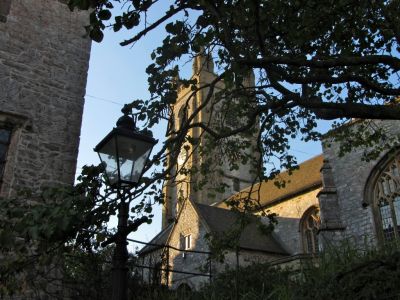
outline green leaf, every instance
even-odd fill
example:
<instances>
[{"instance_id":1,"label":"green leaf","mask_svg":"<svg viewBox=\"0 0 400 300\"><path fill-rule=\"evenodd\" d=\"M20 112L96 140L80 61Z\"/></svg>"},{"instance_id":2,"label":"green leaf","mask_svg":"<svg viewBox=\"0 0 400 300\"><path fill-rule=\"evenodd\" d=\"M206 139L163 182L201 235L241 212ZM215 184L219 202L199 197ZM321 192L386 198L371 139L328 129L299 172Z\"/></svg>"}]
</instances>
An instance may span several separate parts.
<instances>
[{"instance_id":1,"label":"green leaf","mask_svg":"<svg viewBox=\"0 0 400 300\"><path fill-rule=\"evenodd\" d=\"M95 41L96 42L100 43L103 40L104 36L103 32L97 27L96 27L91 30L89 35L91 39Z\"/></svg>"},{"instance_id":2,"label":"green leaf","mask_svg":"<svg viewBox=\"0 0 400 300\"><path fill-rule=\"evenodd\" d=\"M104 20L108 20L110 19L112 15L110 11L108 10L102 10L98 12L98 15L99 19Z\"/></svg>"},{"instance_id":3,"label":"green leaf","mask_svg":"<svg viewBox=\"0 0 400 300\"><path fill-rule=\"evenodd\" d=\"M113 30L114 32L118 32L122 27L122 22L117 22L113 24Z\"/></svg>"}]
</instances>

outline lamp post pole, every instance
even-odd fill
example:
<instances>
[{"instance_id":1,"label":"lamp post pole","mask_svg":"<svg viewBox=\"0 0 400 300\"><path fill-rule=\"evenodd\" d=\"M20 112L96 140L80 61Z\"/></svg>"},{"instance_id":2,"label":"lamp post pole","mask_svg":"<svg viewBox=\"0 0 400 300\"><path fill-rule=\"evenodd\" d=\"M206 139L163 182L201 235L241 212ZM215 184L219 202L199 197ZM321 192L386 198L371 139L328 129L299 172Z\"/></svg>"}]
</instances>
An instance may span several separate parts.
<instances>
[{"instance_id":1,"label":"lamp post pole","mask_svg":"<svg viewBox=\"0 0 400 300\"><path fill-rule=\"evenodd\" d=\"M127 237L129 233L128 223L130 199L130 191L133 187L137 186L143 174L147 160L153 147L157 142L151 135L136 131L135 122L131 116L131 108L126 105L122 109L123 115L117 122L117 127L112 130L94 149L99 155L99 157L105 167L105 175L108 185L117 191L118 211L118 225L116 234L108 242L115 242L115 248L113 256L112 283L113 287L112 296L112 300L127 300L127 277L128 273L127 260L128 262Z\"/></svg>"},{"instance_id":2,"label":"lamp post pole","mask_svg":"<svg viewBox=\"0 0 400 300\"><path fill-rule=\"evenodd\" d=\"M112 272L113 280L112 287L113 285L112 298L114 300L127 300L127 280L128 270L127 263L128 259L127 240L127 229L129 210L129 202L126 202L125 195L125 190L119 196L121 197L118 209L118 224L115 243L115 247L113 257L113 267Z\"/></svg>"}]
</instances>

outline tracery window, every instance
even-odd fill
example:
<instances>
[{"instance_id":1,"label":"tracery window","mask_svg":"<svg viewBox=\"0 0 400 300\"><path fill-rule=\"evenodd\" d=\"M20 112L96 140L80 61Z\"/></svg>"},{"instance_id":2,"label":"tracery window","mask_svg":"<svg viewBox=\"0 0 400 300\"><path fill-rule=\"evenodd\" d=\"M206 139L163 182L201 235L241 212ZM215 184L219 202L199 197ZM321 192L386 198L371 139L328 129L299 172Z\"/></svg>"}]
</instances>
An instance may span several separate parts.
<instances>
[{"instance_id":1,"label":"tracery window","mask_svg":"<svg viewBox=\"0 0 400 300\"><path fill-rule=\"evenodd\" d=\"M12 129L8 126L2 126L4 127L0 127L0 188L4 172L9 144L10 142Z\"/></svg>"},{"instance_id":2,"label":"tracery window","mask_svg":"<svg viewBox=\"0 0 400 300\"><path fill-rule=\"evenodd\" d=\"M396 239L400 239L400 165L400 151L396 152L393 158L379 174L375 183L373 193L375 209L379 218L379 222L382 232L383 240L388 241Z\"/></svg>"},{"instance_id":3,"label":"tracery window","mask_svg":"<svg viewBox=\"0 0 400 300\"><path fill-rule=\"evenodd\" d=\"M320 225L320 212L318 207L314 206L305 212L301 220L301 231L302 235L303 247L305 253L315 253L319 252L318 236L317 236Z\"/></svg>"}]
</instances>

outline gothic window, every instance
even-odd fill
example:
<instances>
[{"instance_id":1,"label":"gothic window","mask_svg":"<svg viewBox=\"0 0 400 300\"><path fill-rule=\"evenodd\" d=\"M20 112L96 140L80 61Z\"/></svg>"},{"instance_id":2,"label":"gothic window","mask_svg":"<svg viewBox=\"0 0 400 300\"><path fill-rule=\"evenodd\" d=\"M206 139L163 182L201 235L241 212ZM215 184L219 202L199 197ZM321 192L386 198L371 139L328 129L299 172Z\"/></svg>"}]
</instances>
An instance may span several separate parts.
<instances>
[{"instance_id":1,"label":"gothic window","mask_svg":"<svg viewBox=\"0 0 400 300\"><path fill-rule=\"evenodd\" d=\"M183 127L181 126L186 122L188 118L188 113L187 106L185 103L180 109L178 113L178 123L179 129Z\"/></svg>"},{"instance_id":2,"label":"gothic window","mask_svg":"<svg viewBox=\"0 0 400 300\"><path fill-rule=\"evenodd\" d=\"M0 22L5 22L7 21L7 17L9 13L11 5L11 0L1 0L0 3Z\"/></svg>"},{"instance_id":3,"label":"gothic window","mask_svg":"<svg viewBox=\"0 0 400 300\"><path fill-rule=\"evenodd\" d=\"M1 127L0 128L0 186L2 185L1 184L5 167L7 154L8 149L11 137L11 131L12 133L11 127L7 126L3 126Z\"/></svg>"},{"instance_id":4,"label":"gothic window","mask_svg":"<svg viewBox=\"0 0 400 300\"><path fill-rule=\"evenodd\" d=\"M317 236L320 224L320 216L318 207L313 206L305 212L301 220L301 231L303 244L303 248L305 253L317 253L319 250L318 236Z\"/></svg>"},{"instance_id":5,"label":"gothic window","mask_svg":"<svg viewBox=\"0 0 400 300\"><path fill-rule=\"evenodd\" d=\"M397 151L394 156L378 175L372 191L375 211L378 219L377 222L381 230L381 235L385 241L398 240L400 239L400 168L400 151Z\"/></svg>"}]
</instances>

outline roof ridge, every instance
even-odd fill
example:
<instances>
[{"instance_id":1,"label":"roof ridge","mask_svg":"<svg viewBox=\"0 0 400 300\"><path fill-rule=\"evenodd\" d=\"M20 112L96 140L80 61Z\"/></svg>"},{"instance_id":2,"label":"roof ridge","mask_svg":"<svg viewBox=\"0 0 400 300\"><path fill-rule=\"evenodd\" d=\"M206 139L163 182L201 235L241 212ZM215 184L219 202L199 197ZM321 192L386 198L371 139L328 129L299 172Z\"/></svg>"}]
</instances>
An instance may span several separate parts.
<instances>
[{"instance_id":1,"label":"roof ridge","mask_svg":"<svg viewBox=\"0 0 400 300\"><path fill-rule=\"evenodd\" d=\"M318 188L318 186L322 184L322 180L320 172L324 157L322 153L299 164L299 168L291 171L289 175L289 169L279 173L273 178L257 182L234 194L216 204L214 207L225 208L226 210L226 201L233 199L242 199L248 195L253 198L259 199L262 206L270 205L279 199L279 201L286 199L301 193L306 192L311 188ZM281 180L287 184L283 187L276 186L275 182Z\"/></svg>"},{"instance_id":2,"label":"roof ridge","mask_svg":"<svg viewBox=\"0 0 400 300\"><path fill-rule=\"evenodd\" d=\"M294 172L299 170L301 166L303 166L319 158L322 158L323 160L323 155L321 152L321 154L314 156L304 161L299 164L298 165L299 168L291 170L285 169L280 172L277 174L276 174L274 178L264 180L263 182L265 182L273 180L278 176L281 175L286 174L290 171Z\"/></svg>"}]
</instances>

